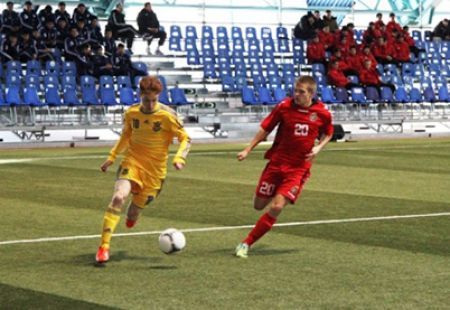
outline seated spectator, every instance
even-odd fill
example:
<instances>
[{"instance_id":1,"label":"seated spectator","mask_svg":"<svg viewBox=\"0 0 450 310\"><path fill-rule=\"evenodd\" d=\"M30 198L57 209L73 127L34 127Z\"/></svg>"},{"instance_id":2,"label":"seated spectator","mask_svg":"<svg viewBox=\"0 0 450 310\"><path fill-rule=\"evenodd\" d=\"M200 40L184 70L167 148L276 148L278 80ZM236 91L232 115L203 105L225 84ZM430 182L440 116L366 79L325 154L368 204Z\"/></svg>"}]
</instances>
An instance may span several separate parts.
<instances>
[{"instance_id":1,"label":"seated spectator","mask_svg":"<svg viewBox=\"0 0 450 310\"><path fill-rule=\"evenodd\" d=\"M450 30L449 23L448 19L444 19L435 27L432 33L432 37L433 41L450 40Z\"/></svg>"},{"instance_id":2,"label":"seated spectator","mask_svg":"<svg viewBox=\"0 0 450 310\"><path fill-rule=\"evenodd\" d=\"M332 16L332 14L331 10L326 10L326 15L323 16L324 26L324 27L328 26L331 33L333 33L339 29L339 28L337 24L336 17Z\"/></svg>"},{"instance_id":3,"label":"seated spectator","mask_svg":"<svg viewBox=\"0 0 450 310\"><path fill-rule=\"evenodd\" d=\"M32 31L32 38L35 42L38 53L38 59L43 62L56 60L55 59L55 57L54 50L46 46L44 39L41 37L41 33L36 29Z\"/></svg>"},{"instance_id":4,"label":"seated spectator","mask_svg":"<svg viewBox=\"0 0 450 310\"><path fill-rule=\"evenodd\" d=\"M2 41L0 47L0 53L2 62L6 62L14 60L19 60L20 51L19 49L18 38L15 33L11 33L8 37L8 38Z\"/></svg>"},{"instance_id":5,"label":"seated spectator","mask_svg":"<svg viewBox=\"0 0 450 310\"><path fill-rule=\"evenodd\" d=\"M64 42L67 37L69 37L69 24L67 23L65 18L60 18L57 20L56 31L56 44L57 48L61 50L61 51L64 50Z\"/></svg>"},{"instance_id":6,"label":"seated spectator","mask_svg":"<svg viewBox=\"0 0 450 310\"><path fill-rule=\"evenodd\" d=\"M79 48L81 47L80 42L78 38L79 34L76 26L72 26L70 29L69 35L70 36L65 39L64 44L65 60L68 61L72 61L77 62L79 59L81 55L80 56Z\"/></svg>"},{"instance_id":7,"label":"seated spectator","mask_svg":"<svg viewBox=\"0 0 450 310\"><path fill-rule=\"evenodd\" d=\"M83 3L80 3L74 10L72 18L72 23L76 25L80 18L84 20L86 24L90 24L95 15L91 14Z\"/></svg>"},{"instance_id":8,"label":"seated spectator","mask_svg":"<svg viewBox=\"0 0 450 310\"><path fill-rule=\"evenodd\" d=\"M66 6L65 2L60 2L59 1L58 8L54 13L56 24L60 19L64 19L66 23L66 26L69 27L71 23L71 18L69 14L66 10Z\"/></svg>"},{"instance_id":9,"label":"seated spectator","mask_svg":"<svg viewBox=\"0 0 450 310\"><path fill-rule=\"evenodd\" d=\"M92 62L94 67L93 74L94 76L98 78L103 75L108 75L112 76L114 74L113 69L112 62L110 57L104 55L104 49L102 45L98 46L94 49L94 54L92 57Z\"/></svg>"},{"instance_id":10,"label":"seated spectator","mask_svg":"<svg viewBox=\"0 0 450 310\"><path fill-rule=\"evenodd\" d=\"M362 67L362 63L361 62L357 51L357 47L355 45L351 45L353 46L350 46L349 51L344 60L350 70L355 70L352 72L352 76L353 75L359 71Z\"/></svg>"},{"instance_id":11,"label":"seated spectator","mask_svg":"<svg viewBox=\"0 0 450 310\"><path fill-rule=\"evenodd\" d=\"M5 34L7 36L10 34L14 34L18 35L21 25L19 15L13 8L14 7L14 3L10 1L8 2L7 3L7 9L3 10L2 15L2 24L1 33Z\"/></svg>"},{"instance_id":12,"label":"seated spectator","mask_svg":"<svg viewBox=\"0 0 450 310\"><path fill-rule=\"evenodd\" d=\"M395 59L397 63L401 63L410 62L410 50L409 46L407 42L405 42L404 37L400 34L394 44L394 51L395 51L394 55L394 59Z\"/></svg>"},{"instance_id":13,"label":"seated spectator","mask_svg":"<svg viewBox=\"0 0 450 310\"><path fill-rule=\"evenodd\" d=\"M89 44L83 44L81 47L81 51L80 56L75 60L77 69L77 76L79 77L83 75L94 75L94 64L92 58L92 53L91 48Z\"/></svg>"},{"instance_id":14,"label":"seated spectator","mask_svg":"<svg viewBox=\"0 0 450 310\"><path fill-rule=\"evenodd\" d=\"M320 15L320 11L316 10L315 10L313 14L314 19L313 28L317 30L322 30L325 25L325 24L321 18Z\"/></svg>"},{"instance_id":15,"label":"seated spectator","mask_svg":"<svg viewBox=\"0 0 450 310\"><path fill-rule=\"evenodd\" d=\"M147 74L145 73L135 69L132 65L132 63L130 59L130 56L125 52L125 48L123 44L121 43L117 45L117 49L112 59L113 69L114 75L128 75L133 80L135 76L143 75Z\"/></svg>"},{"instance_id":16,"label":"seated spectator","mask_svg":"<svg viewBox=\"0 0 450 310\"><path fill-rule=\"evenodd\" d=\"M370 47L367 44L366 47L365 45L360 53L359 52L358 58L360 65L357 67L362 68L363 66L364 61L369 60L371 61L371 65L375 70L378 64L378 63L371 51Z\"/></svg>"},{"instance_id":17,"label":"seated spectator","mask_svg":"<svg viewBox=\"0 0 450 310\"><path fill-rule=\"evenodd\" d=\"M40 28L40 36L48 48L53 49L56 47L57 43L57 39L58 33L54 25L54 18L49 16L44 22L45 27Z\"/></svg>"},{"instance_id":18,"label":"seated spectator","mask_svg":"<svg viewBox=\"0 0 450 310\"><path fill-rule=\"evenodd\" d=\"M385 83L381 82L379 75L376 69L373 68L370 60L365 60L363 64L363 66L360 70L359 75L360 83L365 86L373 86L378 88L378 90L380 86L385 86L390 87L393 92L395 91L395 87L393 84Z\"/></svg>"},{"instance_id":19,"label":"seated spectator","mask_svg":"<svg viewBox=\"0 0 450 310\"><path fill-rule=\"evenodd\" d=\"M378 38L382 36L381 32L375 25L375 23L371 22L366 30L364 31L363 36L363 43L366 45L370 45L377 41Z\"/></svg>"},{"instance_id":20,"label":"seated spectator","mask_svg":"<svg viewBox=\"0 0 450 310\"><path fill-rule=\"evenodd\" d=\"M49 19L55 20L55 17L52 11L52 6L50 5L46 5L44 9L41 10L38 14L38 18L41 25L45 25L46 21Z\"/></svg>"},{"instance_id":21,"label":"seated spectator","mask_svg":"<svg viewBox=\"0 0 450 310\"><path fill-rule=\"evenodd\" d=\"M308 62L309 64L318 63L322 63L325 65L326 61L325 56L325 49L323 44L319 41L319 37L316 35L312 40L308 42L307 49L307 56Z\"/></svg>"},{"instance_id":22,"label":"seated spectator","mask_svg":"<svg viewBox=\"0 0 450 310\"><path fill-rule=\"evenodd\" d=\"M144 36L144 39L147 39L148 49L148 53L151 54L150 47L153 38L159 38L158 46L155 52L156 55L162 55L160 48L164 43L166 39L167 35L165 31L160 29L160 25L157 16L152 9L151 5L148 1L138 15L137 20L138 25L139 29L139 33Z\"/></svg>"},{"instance_id":23,"label":"seated spectator","mask_svg":"<svg viewBox=\"0 0 450 310\"><path fill-rule=\"evenodd\" d=\"M402 32L402 28L400 24L395 21L395 13L390 13L390 19L391 19L386 26L386 31L392 33L394 29L395 30L398 32Z\"/></svg>"},{"instance_id":24,"label":"seated spectator","mask_svg":"<svg viewBox=\"0 0 450 310\"><path fill-rule=\"evenodd\" d=\"M32 60L36 60L38 57L38 51L35 42L30 37L30 33L25 31L21 33L21 39L19 42L19 59L20 61L25 63L28 61Z\"/></svg>"},{"instance_id":25,"label":"seated spectator","mask_svg":"<svg viewBox=\"0 0 450 310\"><path fill-rule=\"evenodd\" d=\"M336 87L341 87L349 89L356 86L360 86L357 84L353 83L345 76L343 72L339 67L339 61L335 60L331 61L329 70L327 75L329 84L330 84Z\"/></svg>"},{"instance_id":26,"label":"seated spectator","mask_svg":"<svg viewBox=\"0 0 450 310\"><path fill-rule=\"evenodd\" d=\"M79 42L79 43L80 49L82 45L89 44L89 32L84 19L85 18L79 17L75 25L77 27L78 35L77 39Z\"/></svg>"},{"instance_id":27,"label":"seated spectator","mask_svg":"<svg viewBox=\"0 0 450 310\"><path fill-rule=\"evenodd\" d=\"M330 58L330 62L337 61L339 69L345 73L346 73L347 70L350 69L348 65L345 60L344 55L343 57L342 52L340 49L336 49L332 56Z\"/></svg>"},{"instance_id":28,"label":"seated spectator","mask_svg":"<svg viewBox=\"0 0 450 310\"><path fill-rule=\"evenodd\" d=\"M385 64L392 63L396 63L396 62L393 57L393 56L395 52L392 45L388 44L386 44L384 37L379 37L377 42L372 46L372 52L378 63Z\"/></svg>"},{"instance_id":29,"label":"seated spectator","mask_svg":"<svg viewBox=\"0 0 450 310\"><path fill-rule=\"evenodd\" d=\"M105 55L111 58L115 54L116 50L116 44L114 39L112 36L112 30L108 29L105 29L104 43L105 49Z\"/></svg>"},{"instance_id":30,"label":"seated spectator","mask_svg":"<svg viewBox=\"0 0 450 310\"><path fill-rule=\"evenodd\" d=\"M355 27L353 23L348 23L346 27L347 27L347 36L348 46L356 45L355 38L355 34L354 29Z\"/></svg>"},{"instance_id":31,"label":"seated spectator","mask_svg":"<svg viewBox=\"0 0 450 310\"><path fill-rule=\"evenodd\" d=\"M99 46L103 45L104 41L100 26L98 25L98 21L97 17L93 17L95 18L92 18L91 24L87 26L87 30L89 43L90 44L92 48L91 49L95 51Z\"/></svg>"},{"instance_id":32,"label":"seated spectator","mask_svg":"<svg viewBox=\"0 0 450 310\"><path fill-rule=\"evenodd\" d=\"M134 36L139 34L137 30L132 26L125 23L125 15L121 12L123 11L123 7L120 3L116 5L116 9L113 10L108 20L107 28L112 30L112 34L114 39L125 39L127 43L127 47L131 53L134 38Z\"/></svg>"},{"instance_id":33,"label":"seated spectator","mask_svg":"<svg viewBox=\"0 0 450 310\"><path fill-rule=\"evenodd\" d=\"M316 33L314 26L315 19L314 16L310 10L306 15L302 16L302 17L295 27L294 30L294 37L300 39L305 40L309 40L313 38Z\"/></svg>"},{"instance_id":34,"label":"seated spectator","mask_svg":"<svg viewBox=\"0 0 450 310\"><path fill-rule=\"evenodd\" d=\"M333 51L335 46L334 45L334 37L332 33L330 31L329 26L324 26L323 29L320 30L318 34L319 38L319 41L323 44L326 51Z\"/></svg>"},{"instance_id":35,"label":"seated spectator","mask_svg":"<svg viewBox=\"0 0 450 310\"><path fill-rule=\"evenodd\" d=\"M414 53L415 56L418 57L420 52L425 52L425 49L419 49L416 45L414 39L410 36L409 31L409 27L404 25L403 30L401 33L405 39L405 43L406 41L408 45L411 52Z\"/></svg>"},{"instance_id":36,"label":"seated spectator","mask_svg":"<svg viewBox=\"0 0 450 310\"><path fill-rule=\"evenodd\" d=\"M22 31L26 31L30 33L35 29L37 29L41 26L40 21L33 6L31 1L26 1L24 5L24 9L23 10L19 15L20 20L22 29Z\"/></svg>"}]
</instances>

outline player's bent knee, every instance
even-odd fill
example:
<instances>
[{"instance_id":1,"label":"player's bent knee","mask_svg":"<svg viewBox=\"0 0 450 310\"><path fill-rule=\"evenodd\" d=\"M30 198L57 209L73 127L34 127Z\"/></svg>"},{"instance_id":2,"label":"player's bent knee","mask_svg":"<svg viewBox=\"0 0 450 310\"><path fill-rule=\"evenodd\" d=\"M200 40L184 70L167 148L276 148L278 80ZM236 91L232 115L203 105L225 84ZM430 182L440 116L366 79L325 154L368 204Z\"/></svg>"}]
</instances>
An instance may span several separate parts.
<instances>
[{"instance_id":1,"label":"player's bent knee","mask_svg":"<svg viewBox=\"0 0 450 310\"><path fill-rule=\"evenodd\" d=\"M119 192L114 194L112 200L112 204L115 206L122 206L124 203L126 198L126 196Z\"/></svg>"}]
</instances>

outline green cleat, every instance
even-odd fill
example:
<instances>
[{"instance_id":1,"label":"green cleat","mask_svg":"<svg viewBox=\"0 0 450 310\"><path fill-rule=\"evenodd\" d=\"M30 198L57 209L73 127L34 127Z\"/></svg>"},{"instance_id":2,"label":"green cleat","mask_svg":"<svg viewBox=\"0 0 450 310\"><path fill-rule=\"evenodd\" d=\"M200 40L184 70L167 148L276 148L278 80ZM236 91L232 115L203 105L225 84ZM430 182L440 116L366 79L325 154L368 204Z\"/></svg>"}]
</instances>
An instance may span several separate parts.
<instances>
[{"instance_id":1,"label":"green cleat","mask_svg":"<svg viewBox=\"0 0 450 310\"><path fill-rule=\"evenodd\" d=\"M236 247L235 252L236 257L242 258L246 258L248 257L248 253L249 247L246 243L241 243Z\"/></svg>"}]
</instances>

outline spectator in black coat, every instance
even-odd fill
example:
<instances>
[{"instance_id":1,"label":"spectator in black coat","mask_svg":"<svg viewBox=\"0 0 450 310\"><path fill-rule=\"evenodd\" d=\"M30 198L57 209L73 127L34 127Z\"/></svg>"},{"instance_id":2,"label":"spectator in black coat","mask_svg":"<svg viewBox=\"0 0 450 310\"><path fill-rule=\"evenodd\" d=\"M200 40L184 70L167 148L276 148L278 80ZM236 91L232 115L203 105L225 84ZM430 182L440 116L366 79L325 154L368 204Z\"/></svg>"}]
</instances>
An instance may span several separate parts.
<instances>
[{"instance_id":1,"label":"spectator in black coat","mask_svg":"<svg viewBox=\"0 0 450 310\"><path fill-rule=\"evenodd\" d=\"M91 46L91 48L94 52L99 46L103 45L104 39L101 30L100 26L98 25L98 21L97 17L94 17L91 22L91 24L87 26L88 37L89 39L89 43Z\"/></svg>"},{"instance_id":2,"label":"spectator in black coat","mask_svg":"<svg viewBox=\"0 0 450 310\"><path fill-rule=\"evenodd\" d=\"M90 24L95 15L91 14L83 3L80 3L74 10L72 18L72 23L75 24L81 19L83 19L84 20L86 24Z\"/></svg>"},{"instance_id":3,"label":"spectator in black coat","mask_svg":"<svg viewBox=\"0 0 450 310\"><path fill-rule=\"evenodd\" d=\"M110 75L112 76L114 74L111 59L110 57L104 55L104 50L103 46L99 46L94 49L94 54L92 57L92 62L94 67L93 74L96 78L98 78L103 75Z\"/></svg>"},{"instance_id":4,"label":"spectator in black coat","mask_svg":"<svg viewBox=\"0 0 450 310\"><path fill-rule=\"evenodd\" d=\"M41 25L40 21L36 13L36 9L33 9L33 5L32 5L31 1L26 1L24 5L24 9L23 10L19 15L22 31L26 31L30 33L35 29L38 29Z\"/></svg>"},{"instance_id":5,"label":"spectator in black coat","mask_svg":"<svg viewBox=\"0 0 450 310\"><path fill-rule=\"evenodd\" d=\"M47 47L51 49L55 49L57 42L57 36L58 34L56 29L54 25L54 22L53 17L48 16L46 20L44 24L45 24L45 27L41 28L40 31L40 35L46 46Z\"/></svg>"},{"instance_id":6,"label":"spectator in black coat","mask_svg":"<svg viewBox=\"0 0 450 310\"><path fill-rule=\"evenodd\" d=\"M19 59L20 61L25 63L30 60L36 60L38 56L38 51L34 40L31 39L30 34L29 32L22 32L21 34L21 38L19 42Z\"/></svg>"},{"instance_id":7,"label":"spectator in black coat","mask_svg":"<svg viewBox=\"0 0 450 310\"><path fill-rule=\"evenodd\" d=\"M41 10L38 14L38 18L40 22L41 25L45 25L46 21L49 19L55 20L55 17L52 11L52 6L50 5L46 5L44 9Z\"/></svg>"},{"instance_id":8,"label":"spectator in black coat","mask_svg":"<svg viewBox=\"0 0 450 310\"><path fill-rule=\"evenodd\" d=\"M56 43L57 48L61 50L62 52L64 49L64 42L67 37L69 37L69 24L67 23L65 18L58 18L56 28L57 32Z\"/></svg>"},{"instance_id":9,"label":"spectator in black coat","mask_svg":"<svg viewBox=\"0 0 450 310\"><path fill-rule=\"evenodd\" d=\"M154 54L158 55L162 55L160 48L164 43L167 37L166 32L160 28L159 20L158 20L157 16L152 9L151 2L146 2L143 8L138 15L137 20L138 25L139 29L139 33L144 36L142 38L147 39L148 47L148 52L150 55L150 46L153 38L159 38L158 47Z\"/></svg>"},{"instance_id":10,"label":"spectator in black coat","mask_svg":"<svg viewBox=\"0 0 450 310\"><path fill-rule=\"evenodd\" d=\"M104 43L105 49L105 55L106 55L111 58L115 54L116 48L116 44L114 39L112 35L112 30L110 29L105 29Z\"/></svg>"},{"instance_id":11,"label":"spectator in black coat","mask_svg":"<svg viewBox=\"0 0 450 310\"><path fill-rule=\"evenodd\" d=\"M3 10L2 15L2 19L1 23L2 25L1 32L7 35L12 34L18 34L21 26L20 21L19 14L13 9L14 5L13 2L9 1L8 3L7 1L7 9Z\"/></svg>"},{"instance_id":12,"label":"spectator in black coat","mask_svg":"<svg viewBox=\"0 0 450 310\"><path fill-rule=\"evenodd\" d=\"M2 62L6 62L14 60L19 60L19 55L20 53L18 41L18 38L16 34L12 33L13 34L10 34L8 38L2 41L0 45L0 53Z\"/></svg>"},{"instance_id":13,"label":"spectator in black coat","mask_svg":"<svg viewBox=\"0 0 450 310\"><path fill-rule=\"evenodd\" d=\"M315 19L313 14L309 10L308 14L303 16L297 24L294 29L294 37L300 39L305 40L309 40L313 38L316 34L315 28L314 27Z\"/></svg>"},{"instance_id":14,"label":"spectator in black coat","mask_svg":"<svg viewBox=\"0 0 450 310\"><path fill-rule=\"evenodd\" d=\"M133 67L130 57L125 51L125 49L124 45L120 43L117 47L116 53L114 55L112 59L113 69L114 75L120 76L121 75L128 75L133 80L135 76L141 75L145 75L146 73L138 70Z\"/></svg>"},{"instance_id":15,"label":"spectator in black coat","mask_svg":"<svg viewBox=\"0 0 450 310\"><path fill-rule=\"evenodd\" d=\"M444 19L435 27L432 33L432 37L434 41L449 40L450 40L450 28L448 19Z\"/></svg>"},{"instance_id":16,"label":"spectator in black coat","mask_svg":"<svg viewBox=\"0 0 450 310\"><path fill-rule=\"evenodd\" d=\"M65 2L59 2L58 7L58 9L54 12L56 24L57 22L58 24L58 20L62 18L63 19L66 21L66 26L69 27L71 23L71 18L69 14L66 10L66 6Z\"/></svg>"},{"instance_id":17,"label":"spectator in black coat","mask_svg":"<svg viewBox=\"0 0 450 310\"><path fill-rule=\"evenodd\" d=\"M123 7L120 3L116 5L116 9L112 11L110 16L108 20L107 28L112 30L113 38L116 39L126 39L127 43L127 48L131 51L133 43L134 37L135 35L139 35L138 31L134 27L130 25L125 23L125 15L121 12L123 11Z\"/></svg>"}]
</instances>

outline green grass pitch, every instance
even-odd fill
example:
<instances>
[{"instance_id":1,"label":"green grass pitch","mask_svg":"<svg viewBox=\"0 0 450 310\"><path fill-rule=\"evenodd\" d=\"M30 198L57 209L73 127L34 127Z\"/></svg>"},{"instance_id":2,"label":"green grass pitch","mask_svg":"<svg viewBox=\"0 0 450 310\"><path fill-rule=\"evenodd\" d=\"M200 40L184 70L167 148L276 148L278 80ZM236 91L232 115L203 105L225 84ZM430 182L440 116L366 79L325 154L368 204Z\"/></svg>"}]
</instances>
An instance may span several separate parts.
<instances>
[{"instance_id":1,"label":"green grass pitch","mask_svg":"<svg viewBox=\"0 0 450 310\"><path fill-rule=\"evenodd\" d=\"M450 139L410 139L331 144L318 157L312 171L312 176L296 205L287 207L279 219L279 223L421 214L447 213L439 216L277 227L255 244L246 260L233 257L233 249L250 229L238 228L221 231L186 232L187 245L184 251L175 255L165 255L158 250L156 234L113 237L111 259L105 268L94 268L93 261L100 238L8 244L4 241L72 236L92 236L100 233L103 214L112 194L115 168L104 175L98 170L109 149L94 148L3 150L0 155L0 309L440 309L449 308L450 302ZM170 168L162 195L147 208L135 228L126 230L123 217L116 233L158 231L170 227L182 229L231 226L253 225L261 213L252 210L252 198L258 177L265 164L262 153L267 146L259 146L245 162L236 162L236 153L244 146L236 144L194 145L185 170L179 171ZM36 160L19 162L13 160L29 158Z\"/></svg>"}]
</instances>

